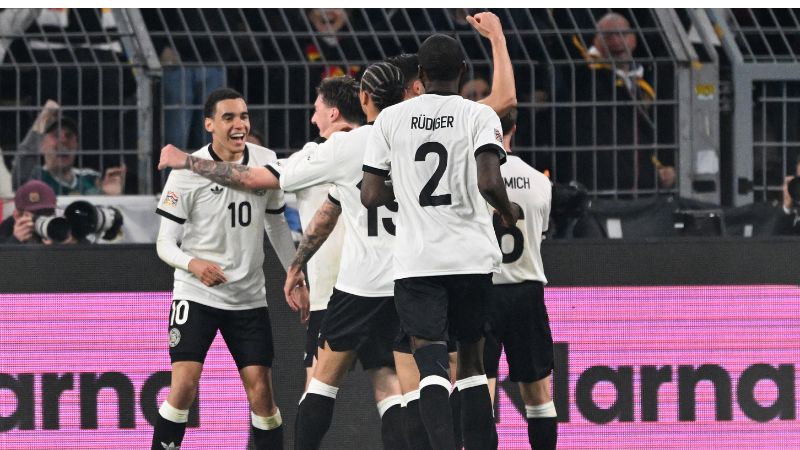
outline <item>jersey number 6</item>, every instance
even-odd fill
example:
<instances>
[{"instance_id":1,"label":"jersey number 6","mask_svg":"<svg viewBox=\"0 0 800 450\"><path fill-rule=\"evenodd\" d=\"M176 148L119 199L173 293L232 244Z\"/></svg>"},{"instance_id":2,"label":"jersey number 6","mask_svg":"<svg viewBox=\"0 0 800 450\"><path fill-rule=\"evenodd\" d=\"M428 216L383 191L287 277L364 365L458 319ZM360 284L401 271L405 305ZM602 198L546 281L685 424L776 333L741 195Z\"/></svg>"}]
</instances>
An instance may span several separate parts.
<instances>
[{"instance_id":1,"label":"jersey number 6","mask_svg":"<svg viewBox=\"0 0 800 450\"><path fill-rule=\"evenodd\" d=\"M506 264L514 262L520 258L523 252L524 238L522 231L517 226L506 227L502 224L501 219L499 214L493 214L493 224L498 244L503 254L502 263ZM510 253L503 252L502 238L507 235L513 236L513 247ZM524 219L524 212L520 207L520 213L519 220Z\"/></svg>"}]
</instances>

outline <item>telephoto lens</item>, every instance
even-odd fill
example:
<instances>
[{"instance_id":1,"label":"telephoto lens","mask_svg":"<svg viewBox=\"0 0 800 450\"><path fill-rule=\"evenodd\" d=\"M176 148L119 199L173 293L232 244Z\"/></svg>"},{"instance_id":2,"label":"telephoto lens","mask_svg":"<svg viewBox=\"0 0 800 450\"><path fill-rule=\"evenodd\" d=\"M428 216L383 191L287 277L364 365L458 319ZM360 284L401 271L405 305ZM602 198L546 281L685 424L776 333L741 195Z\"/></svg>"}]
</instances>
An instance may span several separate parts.
<instances>
[{"instance_id":1,"label":"telephoto lens","mask_svg":"<svg viewBox=\"0 0 800 450\"><path fill-rule=\"evenodd\" d=\"M107 240L111 240L117 237L120 233L123 222L123 218L121 212L116 208L105 206L97 206L82 200L71 203L65 210L65 214L72 228L72 233L77 239L82 239L91 234L103 233L102 239Z\"/></svg>"},{"instance_id":2,"label":"telephoto lens","mask_svg":"<svg viewBox=\"0 0 800 450\"><path fill-rule=\"evenodd\" d=\"M70 235L70 223L66 218L57 216L36 216L34 220L34 233L40 237L59 243L66 241Z\"/></svg>"}]
</instances>

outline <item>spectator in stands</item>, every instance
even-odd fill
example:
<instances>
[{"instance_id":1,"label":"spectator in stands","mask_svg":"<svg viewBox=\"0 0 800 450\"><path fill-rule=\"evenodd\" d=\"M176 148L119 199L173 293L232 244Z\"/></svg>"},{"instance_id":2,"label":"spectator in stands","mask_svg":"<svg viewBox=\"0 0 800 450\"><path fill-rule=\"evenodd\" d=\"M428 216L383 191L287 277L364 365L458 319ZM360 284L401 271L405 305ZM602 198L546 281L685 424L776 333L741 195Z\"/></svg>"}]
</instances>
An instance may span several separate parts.
<instances>
[{"instance_id":1,"label":"spectator in stands","mask_svg":"<svg viewBox=\"0 0 800 450\"><path fill-rule=\"evenodd\" d=\"M40 243L48 245L55 242L40 235L33 229L37 216L55 216L56 200L56 195L48 185L38 180L31 180L17 190L14 201L15 207L12 216L0 223L0 243ZM75 238L70 235L63 243L76 243Z\"/></svg>"},{"instance_id":2,"label":"spectator in stands","mask_svg":"<svg viewBox=\"0 0 800 450\"><path fill-rule=\"evenodd\" d=\"M343 29L347 23L348 17L347 10L340 8L317 8L308 10L307 16L315 34L315 38L305 46L306 59L310 62L341 61L358 58L358 51L355 43L350 39L340 36ZM318 78L312 75L311 83L316 86L320 80L328 77L348 75L356 77L361 69L360 65L344 64L328 64L319 71L311 71L318 74Z\"/></svg>"},{"instance_id":3,"label":"spectator in stands","mask_svg":"<svg viewBox=\"0 0 800 450\"><path fill-rule=\"evenodd\" d=\"M572 41L584 58L585 65L578 67L576 71L576 100L581 104L576 111L576 137L578 146L597 146L597 190L620 189L655 188L656 168L651 162L651 151L646 154L641 150L652 143L655 135L654 122L650 106L655 99L655 91L645 76L645 68L634 61L633 56L637 43L637 38L626 18L618 13L607 13L597 23L597 32L589 49L585 49L576 35ZM578 160L578 180L590 186L594 185L592 178L593 157L585 157ZM672 165L670 161L665 161L664 166ZM615 171L618 178L613 178Z\"/></svg>"},{"instance_id":4,"label":"spectator in stands","mask_svg":"<svg viewBox=\"0 0 800 450\"><path fill-rule=\"evenodd\" d=\"M460 95L465 98L470 100L477 101L486 97L491 93L491 89L486 79L479 75L476 75L473 79L466 81L461 88Z\"/></svg>"},{"instance_id":5,"label":"spectator in stands","mask_svg":"<svg viewBox=\"0 0 800 450\"><path fill-rule=\"evenodd\" d=\"M800 155L798 158L795 168L795 176L786 176L783 186L783 203L781 212L778 215L773 232L776 235L800 235L800 180L800 162Z\"/></svg>"},{"instance_id":6,"label":"spectator in stands","mask_svg":"<svg viewBox=\"0 0 800 450\"><path fill-rule=\"evenodd\" d=\"M46 183L59 195L120 195L124 189L126 170L124 166L107 168L103 177L95 170L84 168L78 168L74 166L76 154L79 148L78 127L74 121L66 117L59 119L51 119L41 133L42 122L38 120L27 134L25 140L19 145L18 160L14 167L15 174L14 178L23 181L30 179L37 179ZM57 116L58 106L55 102L49 102L44 106L45 116ZM38 159L39 154L44 157L44 164L34 166L25 177L24 171L30 166L31 159Z\"/></svg>"}]
</instances>

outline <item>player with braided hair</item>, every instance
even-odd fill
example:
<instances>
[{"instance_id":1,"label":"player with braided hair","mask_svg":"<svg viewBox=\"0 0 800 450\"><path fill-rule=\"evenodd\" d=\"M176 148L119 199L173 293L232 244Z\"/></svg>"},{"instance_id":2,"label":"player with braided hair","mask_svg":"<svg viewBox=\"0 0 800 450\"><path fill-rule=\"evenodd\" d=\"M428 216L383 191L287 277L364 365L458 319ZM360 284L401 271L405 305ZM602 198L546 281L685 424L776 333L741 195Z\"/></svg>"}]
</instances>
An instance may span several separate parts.
<instances>
[{"instance_id":1,"label":"player with braided hair","mask_svg":"<svg viewBox=\"0 0 800 450\"><path fill-rule=\"evenodd\" d=\"M293 157L262 168L203 162L173 151L162 151L160 167L187 168L224 185L252 190L277 189L295 190L326 183L334 185L325 201L307 227L295 256L287 271L285 290L289 304L296 309L308 308L308 293L302 268L326 240L342 215L346 223L340 270L320 332L320 346L314 376L301 400L297 417L295 447L299 449L317 449L330 425L338 388L355 358L359 359L372 381L382 424L382 439L385 450L406 448L400 411L401 393L394 367L392 347L400 326L394 305L391 263L396 205L366 209L360 202L362 164L371 125L382 109L402 101L404 96L404 78L397 66L382 62L370 66L362 77L359 101L369 123L351 131L334 133L312 153L300 158Z\"/></svg>"}]
</instances>

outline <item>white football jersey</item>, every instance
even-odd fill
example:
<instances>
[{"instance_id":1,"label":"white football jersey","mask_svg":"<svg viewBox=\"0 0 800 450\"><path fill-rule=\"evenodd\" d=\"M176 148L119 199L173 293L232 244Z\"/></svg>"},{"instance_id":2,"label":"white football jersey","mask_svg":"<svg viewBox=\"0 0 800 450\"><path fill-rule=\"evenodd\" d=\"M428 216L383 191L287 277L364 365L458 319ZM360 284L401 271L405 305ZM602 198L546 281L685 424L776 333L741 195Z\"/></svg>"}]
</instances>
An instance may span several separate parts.
<instances>
[{"instance_id":1,"label":"white football jersey","mask_svg":"<svg viewBox=\"0 0 800 450\"><path fill-rule=\"evenodd\" d=\"M188 170L173 170L167 180L157 207L156 213L183 225L184 230L181 248L188 255L219 264L228 281L215 287L206 286L190 272L176 268L173 298L190 300L212 307L229 310L242 310L266 306L265 279L263 269L263 242L265 213L282 214L285 207L282 191L269 191L263 194L232 189L218 184ZM253 167L263 166L277 159L274 152L263 147L247 144L241 164ZM208 144L192 154L198 158L220 160Z\"/></svg>"},{"instance_id":2,"label":"white football jersey","mask_svg":"<svg viewBox=\"0 0 800 450\"><path fill-rule=\"evenodd\" d=\"M327 239L309 261L306 266L310 300L310 311L325 310L334 288L339 270L344 238L344 227L343 223L338 223ZM328 195L331 184L315 185L301 188L286 184L286 180L301 177L310 169L307 164L309 156L314 154L319 144L315 142L309 142L299 151L294 153L288 158L280 160L271 166L279 177L282 189L295 193L302 228L305 230L319 208L324 202Z\"/></svg>"},{"instance_id":3,"label":"white football jersey","mask_svg":"<svg viewBox=\"0 0 800 450\"><path fill-rule=\"evenodd\" d=\"M550 181L547 177L514 155L509 155L506 163L501 168L509 199L521 206L522 214L515 227L507 228L501 224L499 215L493 214L494 227L503 256L501 272L493 275L493 284L519 283L528 280L547 283L545 275L540 251L543 232L547 231L551 206L552 189Z\"/></svg>"},{"instance_id":4,"label":"white football jersey","mask_svg":"<svg viewBox=\"0 0 800 450\"><path fill-rule=\"evenodd\" d=\"M385 109L375 122L366 152L363 170L382 175L390 175L399 208L394 256L394 279L425 276L489 273L499 271L501 254L494 235L489 207L478 190L476 154L483 151L495 152L505 159L499 118L490 107L453 95L426 94Z\"/></svg>"},{"instance_id":5,"label":"white football jersey","mask_svg":"<svg viewBox=\"0 0 800 450\"><path fill-rule=\"evenodd\" d=\"M336 288L347 293L365 297L380 297L393 296L393 287L391 254L394 240L394 216L397 209L395 203L384 207L367 209L360 202L360 183L363 176L362 167L365 150L372 126L365 125L351 131L335 133L314 151L295 161L282 160L272 166L279 172L282 188L289 190L325 183L332 183L329 198L342 207L342 221L346 227L339 273L336 282Z\"/></svg>"}]
</instances>

